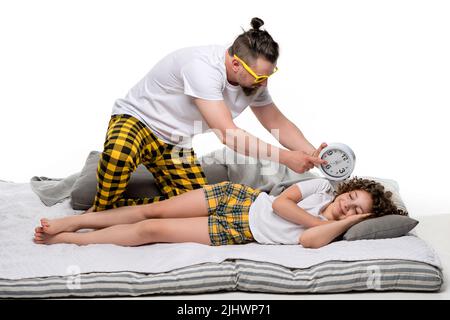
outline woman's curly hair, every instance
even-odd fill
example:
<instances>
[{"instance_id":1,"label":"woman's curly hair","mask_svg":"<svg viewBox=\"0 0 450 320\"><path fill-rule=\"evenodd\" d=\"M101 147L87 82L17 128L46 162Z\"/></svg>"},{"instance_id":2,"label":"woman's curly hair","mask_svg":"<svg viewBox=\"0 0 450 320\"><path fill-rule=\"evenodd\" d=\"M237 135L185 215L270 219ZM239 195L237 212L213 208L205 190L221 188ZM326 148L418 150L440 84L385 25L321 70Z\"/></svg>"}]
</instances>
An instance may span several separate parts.
<instances>
[{"instance_id":1,"label":"woman's curly hair","mask_svg":"<svg viewBox=\"0 0 450 320\"><path fill-rule=\"evenodd\" d=\"M355 177L351 179L343 182L338 185L335 194L336 197L344 193L356 190L363 190L367 192L371 195L373 202L372 214L376 217L392 214L407 215L406 211L397 208L397 206L393 203L392 198L392 192L386 191L383 185L373 180Z\"/></svg>"}]
</instances>

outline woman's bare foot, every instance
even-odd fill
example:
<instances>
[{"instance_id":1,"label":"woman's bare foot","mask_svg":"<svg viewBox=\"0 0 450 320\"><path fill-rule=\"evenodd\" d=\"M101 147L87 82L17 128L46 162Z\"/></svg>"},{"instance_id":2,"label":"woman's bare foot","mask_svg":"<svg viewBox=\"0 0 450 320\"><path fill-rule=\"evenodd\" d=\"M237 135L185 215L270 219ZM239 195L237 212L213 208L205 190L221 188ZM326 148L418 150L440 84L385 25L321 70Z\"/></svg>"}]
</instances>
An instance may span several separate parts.
<instances>
[{"instance_id":1,"label":"woman's bare foot","mask_svg":"<svg viewBox=\"0 0 450 320\"><path fill-rule=\"evenodd\" d=\"M33 241L37 244L50 244L63 243L64 233L54 235L48 234L44 232L42 227L36 227Z\"/></svg>"},{"instance_id":2,"label":"woman's bare foot","mask_svg":"<svg viewBox=\"0 0 450 320\"><path fill-rule=\"evenodd\" d=\"M78 230L79 228L77 221L79 217L74 216L70 216L68 217L64 217L64 218L49 220L51 219L44 218L40 220L41 224L42 232L43 232L49 235L54 235L64 231L69 232L73 232Z\"/></svg>"}]
</instances>

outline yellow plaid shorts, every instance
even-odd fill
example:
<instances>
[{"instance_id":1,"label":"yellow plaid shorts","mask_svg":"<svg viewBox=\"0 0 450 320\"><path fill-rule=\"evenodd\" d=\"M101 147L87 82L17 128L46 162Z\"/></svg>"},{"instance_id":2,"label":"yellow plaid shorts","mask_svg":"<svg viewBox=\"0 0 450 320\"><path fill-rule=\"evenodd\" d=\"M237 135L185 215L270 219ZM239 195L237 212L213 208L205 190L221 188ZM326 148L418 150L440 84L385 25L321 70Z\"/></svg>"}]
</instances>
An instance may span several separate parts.
<instances>
[{"instance_id":1,"label":"yellow plaid shorts","mask_svg":"<svg viewBox=\"0 0 450 320\"><path fill-rule=\"evenodd\" d=\"M211 185L207 185L203 187L208 207L208 225L211 244L215 246L221 245L242 244L254 241L249 225L249 210L251 205L256 199L260 192L259 190L240 184L235 184L227 181Z\"/></svg>"},{"instance_id":2,"label":"yellow plaid shorts","mask_svg":"<svg viewBox=\"0 0 450 320\"><path fill-rule=\"evenodd\" d=\"M94 203L94 211L100 211L122 206L144 204L162 200L178 195L187 191L200 188L208 183L206 177L192 148L187 149L168 144L159 139L147 126L131 115L113 115L110 120L104 145L104 150L101 155L97 170L97 191ZM123 198L122 195L128 184L132 172L134 172L139 164L144 164L154 177L156 185L162 195L152 198L130 199Z\"/></svg>"}]
</instances>

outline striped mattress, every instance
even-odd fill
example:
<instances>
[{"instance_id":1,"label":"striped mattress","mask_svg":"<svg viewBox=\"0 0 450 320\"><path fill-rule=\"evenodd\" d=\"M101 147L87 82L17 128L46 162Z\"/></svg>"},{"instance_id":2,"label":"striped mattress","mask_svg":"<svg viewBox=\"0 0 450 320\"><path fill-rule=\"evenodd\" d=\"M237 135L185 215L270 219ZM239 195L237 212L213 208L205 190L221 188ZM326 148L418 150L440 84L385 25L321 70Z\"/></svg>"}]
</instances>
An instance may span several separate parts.
<instances>
[{"instance_id":1,"label":"striped mattress","mask_svg":"<svg viewBox=\"0 0 450 320\"><path fill-rule=\"evenodd\" d=\"M191 294L236 291L268 293L336 293L354 291L407 291L432 292L439 291L443 282L442 272L434 266L421 262L402 260L368 260L347 262L343 261L330 261L303 269L292 269L276 264L238 259L215 263L204 263L161 273L114 272L110 273L85 273L62 276L22 279L16 280L0 279L0 298L47 298L70 297L104 297Z\"/></svg>"}]
</instances>

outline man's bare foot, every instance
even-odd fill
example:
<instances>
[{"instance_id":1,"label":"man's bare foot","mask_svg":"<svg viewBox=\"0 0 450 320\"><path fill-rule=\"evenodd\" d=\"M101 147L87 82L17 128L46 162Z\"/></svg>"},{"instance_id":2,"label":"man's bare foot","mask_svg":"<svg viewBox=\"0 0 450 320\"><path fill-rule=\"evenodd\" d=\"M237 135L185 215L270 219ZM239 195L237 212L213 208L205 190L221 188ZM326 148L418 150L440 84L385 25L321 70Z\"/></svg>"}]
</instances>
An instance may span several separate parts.
<instances>
[{"instance_id":1,"label":"man's bare foot","mask_svg":"<svg viewBox=\"0 0 450 320\"><path fill-rule=\"evenodd\" d=\"M50 244L63 243L64 233L59 234L55 235L48 234L43 232L43 228L38 226L35 230L34 238L33 241L37 244Z\"/></svg>"},{"instance_id":2,"label":"man's bare foot","mask_svg":"<svg viewBox=\"0 0 450 320\"><path fill-rule=\"evenodd\" d=\"M75 217L71 216L67 217L63 218L50 220L51 219L44 218L40 220L42 229L42 232L47 233L45 234L52 235L57 234L64 231L69 232L73 232L78 230L79 228L77 222L77 218L79 217L74 216Z\"/></svg>"}]
</instances>

